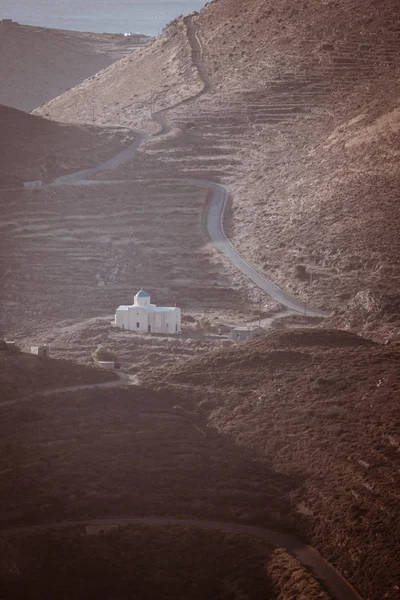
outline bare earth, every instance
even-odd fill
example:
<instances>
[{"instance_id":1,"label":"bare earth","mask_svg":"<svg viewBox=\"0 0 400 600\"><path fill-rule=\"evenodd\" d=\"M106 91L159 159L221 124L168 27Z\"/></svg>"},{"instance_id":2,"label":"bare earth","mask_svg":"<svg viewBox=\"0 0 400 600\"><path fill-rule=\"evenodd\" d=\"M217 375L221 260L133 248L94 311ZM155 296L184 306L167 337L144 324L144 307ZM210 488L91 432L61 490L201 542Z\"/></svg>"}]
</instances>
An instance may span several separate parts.
<instances>
[{"instance_id":1,"label":"bare earth","mask_svg":"<svg viewBox=\"0 0 400 600\"><path fill-rule=\"evenodd\" d=\"M5 197L1 195L11 189L17 192L15 198L19 199L22 205L24 196L23 183L39 179L44 183L49 182L56 177L83 168L92 167L119 152L132 141L134 134L130 131L120 128L97 128L91 125L65 125L46 120L9 107L0 105L0 157L2 168L0 174L0 197L4 207Z\"/></svg>"},{"instance_id":2,"label":"bare earth","mask_svg":"<svg viewBox=\"0 0 400 600\"><path fill-rule=\"evenodd\" d=\"M110 371L105 371L76 364L71 361L54 360L25 353L13 353L1 350L0 355L0 385L1 393L0 402L2 406L17 399L45 391L65 386L101 384L108 382L118 381L116 374ZM31 408L31 403L28 403L28 415Z\"/></svg>"},{"instance_id":3,"label":"bare earth","mask_svg":"<svg viewBox=\"0 0 400 600\"><path fill-rule=\"evenodd\" d=\"M214 90L167 113L176 130L168 139L155 142L147 151L167 168L229 184L232 194L232 209L227 225L229 234L246 258L288 291L326 310L343 308L358 292L371 289L373 293L389 293L398 286L398 226L396 192L398 185L397 101L398 35L396 15L400 18L398 4L388 0L379 6L351 0L339 11L316 1L295 9L285 0L268 7L258 0L245 4L228 0L208 4L196 20ZM95 82L89 82L47 105L40 111L63 121L89 120L88 101L92 94L99 95L102 123L153 128L149 112L173 104L180 98L197 92L202 80L194 69L184 21L179 20L160 38L131 59L126 59L104 71ZM149 71L157 80L156 85L145 76ZM297 276L299 266L305 268L305 276ZM334 31L327 25L332 19L336 24Z\"/></svg>"},{"instance_id":4,"label":"bare earth","mask_svg":"<svg viewBox=\"0 0 400 600\"><path fill-rule=\"evenodd\" d=\"M0 103L9 106L29 112L46 102L68 90L142 46L137 36L127 37L117 34L100 34L76 32L14 24L10 25L0 25Z\"/></svg>"},{"instance_id":5,"label":"bare earth","mask_svg":"<svg viewBox=\"0 0 400 600\"><path fill-rule=\"evenodd\" d=\"M400 124L398 98L400 11L398 3L349 0L339 6L314 0L307 3L221 0L209 3L197 17L176 20L157 40L35 111L32 123L84 132L93 119L92 99L96 97L95 122L103 127L90 132L99 140L121 126L131 131L138 128L150 134L132 161L94 175L94 181L83 185L59 185L34 192L15 189L0 193L6 214L2 238L2 329L20 341L51 341L56 356L86 362L99 340L120 351L124 364L148 386L115 391L81 391L61 399L41 398L35 406L35 422L25 422L17 406L3 412L4 444L15 444L12 458L5 454L2 470L7 497L4 516L19 522L84 515L163 514L196 515L275 525L311 541L369 600L398 599L398 388L399 290L398 133ZM148 288L157 304L176 300L195 321L207 317L212 324L247 321L256 316L257 292L211 247L204 224L208 199L204 189L175 181L179 178L201 178L229 185L231 201L224 228L246 259L295 296L333 314L329 323L390 343L384 347L350 334L324 329L264 337L245 347L225 348L222 341L204 353L206 340L151 338L118 333L110 324L114 308L141 287ZM24 159L25 172L49 173L41 163L43 151L55 176L75 171L76 142L70 137L67 166L44 151L28 147L33 164ZM84 164L77 149L78 169L100 163L87 150ZM38 488L25 487L25 472L34 473ZM194 53L192 24L202 44L198 54ZM66 125L36 120L45 115ZM142 371L165 363L169 368Z\"/></svg>"},{"instance_id":6,"label":"bare earth","mask_svg":"<svg viewBox=\"0 0 400 600\"><path fill-rule=\"evenodd\" d=\"M298 530L356 587L362 597L377 600L398 598L398 559L400 551L398 487L400 406L398 400L400 354L397 348L377 344L343 331L299 329L291 332L268 333L242 347L215 349L165 368L148 370L141 374L142 384L176 394L178 404L194 401L211 429L225 435L239 447L278 472L292 478L288 494Z\"/></svg>"},{"instance_id":7,"label":"bare earth","mask_svg":"<svg viewBox=\"0 0 400 600\"><path fill-rule=\"evenodd\" d=\"M241 533L236 534L225 530L206 529L180 522L175 525L156 525L157 519L148 519L142 524L131 525L123 528L89 526L85 527L73 527L29 534L16 533L0 541L0 560L4 594L10 599L15 597L39 600L46 594L61 600L67 600L73 594L78 598L100 597L106 589L109 596L117 597L162 598L166 600L223 598L242 597L248 599L268 598L274 600L295 596L300 600L328 600L328 596L297 560L289 556L284 550L272 549L266 541ZM13 564L16 571L23 566L23 573L13 576L11 569ZM103 531L105 535L96 535L96 531ZM36 560L38 552L42 558L40 562Z\"/></svg>"}]
</instances>

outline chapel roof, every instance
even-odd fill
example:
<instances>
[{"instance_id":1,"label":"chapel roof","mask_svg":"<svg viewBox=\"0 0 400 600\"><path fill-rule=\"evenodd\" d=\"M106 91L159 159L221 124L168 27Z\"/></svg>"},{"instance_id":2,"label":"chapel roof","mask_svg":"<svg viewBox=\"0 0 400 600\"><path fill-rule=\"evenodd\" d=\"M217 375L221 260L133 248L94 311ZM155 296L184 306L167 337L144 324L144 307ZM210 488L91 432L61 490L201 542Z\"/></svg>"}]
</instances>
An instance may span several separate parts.
<instances>
[{"instance_id":1,"label":"chapel roof","mask_svg":"<svg viewBox=\"0 0 400 600\"><path fill-rule=\"evenodd\" d=\"M149 297L149 294L142 289L136 294L135 298L136 297L142 298L146 297Z\"/></svg>"}]
</instances>

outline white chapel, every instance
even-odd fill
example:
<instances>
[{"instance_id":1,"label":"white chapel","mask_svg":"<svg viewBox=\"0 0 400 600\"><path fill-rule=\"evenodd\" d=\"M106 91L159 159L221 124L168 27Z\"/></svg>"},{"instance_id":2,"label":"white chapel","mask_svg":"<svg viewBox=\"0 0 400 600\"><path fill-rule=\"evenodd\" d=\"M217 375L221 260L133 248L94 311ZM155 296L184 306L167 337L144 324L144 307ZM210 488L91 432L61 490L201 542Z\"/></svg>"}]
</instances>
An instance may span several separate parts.
<instances>
[{"instance_id":1,"label":"white chapel","mask_svg":"<svg viewBox=\"0 0 400 600\"><path fill-rule=\"evenodd\" d=\"M150 302L150 297L148 293L141 289L134 297L134 304L126 306L124 305L118 307L115 316L115 323L120 329L139 332L151 333L174 334L181 333L181 309L176 307L158 307Z\"/></svg>"}]
</instances>

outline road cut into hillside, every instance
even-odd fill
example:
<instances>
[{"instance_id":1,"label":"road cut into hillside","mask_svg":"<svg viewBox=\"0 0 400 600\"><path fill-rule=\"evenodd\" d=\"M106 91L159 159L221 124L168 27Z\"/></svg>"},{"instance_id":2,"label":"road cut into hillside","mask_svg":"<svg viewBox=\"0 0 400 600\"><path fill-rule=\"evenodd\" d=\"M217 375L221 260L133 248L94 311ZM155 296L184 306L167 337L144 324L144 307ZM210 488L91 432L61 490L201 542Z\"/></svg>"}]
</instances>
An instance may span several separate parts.
<instances>
[{"instance_id":1,"label":"road cut into hillside","mask_svg":"<svg viewBox=\"0 0 400 600\"><path fill-rule=\"evenodd\" d=\"M211 181L186 178L182 178L175 180L183 183L187 183L209 189L211 193L211 198L207 220L207 228L209 236L220 253L255 285L283 306L295 312L321 318L328 316L325 312L308 306L303 302L291 296L270 280L253 266L235 249L226 236L223 225L225 212L229 198L229 192L226 186ZM194 101L212 89L212 85L202 58L202 49L196 29L193 24L191 17L186 17L185 22L188 34L188 40L191 46L193 63L196 67L203 84L202 90L194 95L184 99L174 105L156 112L152 114L152 118L160 127L160 131L154 137L171 134L172 128L164 116L169 110ZM151 136L139 130L136 134L134 142L121 152L98 166L57 178L52 185L73 184L78 185L89 184L90 177L101 171L119 166L133 158L137 151ZM91 182L100 185L101 181ZM107 184L113 183L107 180Z\"/></svg>"},{"instance_id":2,"label":"road cut into hillside","mask_svg":"<svg viewBox=\"0 0 400 600\"><path fill-rule=\"evenodd\" d=\"M4 529L0 531L0 537L17 534L41 532L68 527L84 527L93 526L98 528L121 527L131 525L169 526L187 526L238 534L245 534L264 539L277 547L283 548L296 558L319 580L328 591L333 600L361 600L361 598L350 584L328 563L313 549L291 536L271 530L253 526L234 523L196 519L186 519L163 517L143 517L121 518L116 517L112 519L98 519L87 521L70 521L41 525Z\"/></svg>"}]
</instances>

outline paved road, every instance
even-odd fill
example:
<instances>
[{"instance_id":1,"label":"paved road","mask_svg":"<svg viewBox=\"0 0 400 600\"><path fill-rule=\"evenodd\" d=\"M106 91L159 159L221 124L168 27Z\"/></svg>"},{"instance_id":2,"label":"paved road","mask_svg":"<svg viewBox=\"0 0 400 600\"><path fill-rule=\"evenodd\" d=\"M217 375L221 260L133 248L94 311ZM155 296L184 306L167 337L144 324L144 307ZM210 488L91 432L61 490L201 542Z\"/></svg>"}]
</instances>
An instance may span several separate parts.
<instances>
[{"instance_id":1,"label":"paved road","mask_svg":"<svg viewBox=\"0 0 400 600\"><path fill-rule=\"evenodd\" d=\"M2 530L0 536L21 532L41 531L60 527L80 525L94 525L99 526L137 524L160 525L186 525L237 533L243 533L260 537L279 547L283 547L294 556L322 582L335 600L362 600L349 583L313 549L290 536L266 529L230 523L189 519L163 518L120 518L88 521L68 522L54 524ZM229 197L228 189L224 186L210 181L183 178L178 181L210 189L212 193L207 224L209 235L218 249L227 259L256 285L283 305L294 311L304 313L306 305L282 290L246 261L235 249L225 235L223 224L224 213ZM169 109L192 102L211 89L211 83L202 58L202 50L197 31L190 18L186 18L188 33L188 39L192 49L192 58L203 81L203 89L194 95L181 101L169 108L154 113L153 118L162 127L159 135L169 133L171 128L164 116ZM130 146L112 158L98 166L58 178L51 185L76 184L85 185L95 183L99 185L114 182L89 181L90 176L100 171L120 165L132 158L138 149L149 137L145 132L138 132L134 141ZM44 395L91 388L112 387L127 384L122 380L101 384L74 386L45 391ZM314 316L326 316L322 311L307 307L307 314Z\"/></svg>"},{"instance_id":2,"label":"paved road","mask_svg":"<svg viewBox=\"0 0 400 600\"><path fill-rule=\"evenodd\" d=\"M205 187L211 190L212 194L207 222L208 232L213 242L219 251L239 270L258 287L281 304L289 309L303 314L306 312L309 316L326 317L327 313L320 310L308 307L305 303L291 296L285 292L244 259L228 240L223 227L224 214L229 198L229 192L227 187L213 182L190 179L183 180L201 187ZM188 39L192 49L192 59L204 84L203 90L192 99L194 99L212 90L212 84L203 57L202 45L196 28L191 18L187 17L185 21L188 29Z\"/></svg>"},{"instance_id":3,"label":"paved road","mask_svg":"<svg viewBox=\"0 0 400 600\"><path fill-rule=\"evenodd\" d=\"M180 180L182 181L210 189L212 193L207 221L207 226L208 232L214 244L221 253L238 269L259 288L278 302L289 309L298 313L307 314L308 316L325 317L328 314L320 310L309 307L303 302L291 296L262 274L244 258L240 254L230 242L225 233L223 225L224 214L229 197L229 191L225 186L211 182L201 180L189 179Z\"/></svg>"},{"instance_id":4,"label":"paved road","mask_svg":"<svg viewBox=\"0 0 400 600\"><path fill-rule=\"evenodd\" d=\"M139 147L150 137L144 132L140 132L138 131L133 142L126 148L113 157L93 168L83 170L67 175L62 176L54 180L53 184L49 185L57 185L78 183L82 183L98 172L121 165L134 157Z\"/></svg>"},{"instance_id":5,"label":"paved road","mask_svg":"<svg viewBox=\"0 0 400 600\"><path fill-rule=\"evenodd\" d=\"M213 242L217 248L228 260L260 289L280 303L285 307L298 313L306 313L310 316L325 317L329 314L308 306L303 302L285 292L245 260L229 241L224 231L223 224L224 213L229 199L229 193L226 187L210 181L189 179L178 180L212 190L212 195L208 217L208 232ZM197 29L194 25L191 17L186 17L185 22L187 27L188 39L192 52L192 60L197 69L203 84L202 89L194 95L184 99L169 107L153 113L152 118L161 126L157 136L170 133L172 129L165 116L169 110L192 102L212 90L212 83L203 60L203 52ZM67 184L84 185L93 185L125 183L130 181L106 181L94 180L90 181L90 177L101 171L118 166L133 158L141 145L151 137L145 132L137 130L135 140L128 147L113 157L95 167L59 177L43 188Z\"/></svg>"},{"instance_id":6,"label":"paved road","mask_svg":"<svg viewBox=\"0 0 400 600\"><path fill-rule=\"evenodd\" d=\"M273 545L285 549L299 560L322 584L334 600L362 600L350 584L328 563L313 549L291 536L267 529L233 523L195 519L183 519L164 517L143 517L121 518L111 518L82 521L69 521L43 525L37 525L5 529L0 530L0 537L14 534L42 532L59 528L82 526L108 527L144 524L144 525L165 526L192 526L238 534L245 534L264 539Z\"/></svg>"},{"instance_id":7,"label":"paved road","mask_svg":"<svg viewBox=\"0 0 400 600\"><path fill-rule=\"evenodd\" d=\"M303 302L285 292L249 263L233 246L225 234L223 224L224 214L229 198L229 192L227 187L210 181L183 178L176 181L188 183L211 190L212 194L207 223L208 232L217 249L239 270L259 288L282 305L298 313L319 317L324 317L328 314L318 309L309 307ZM212 84L204 62L202 48L197 29L193 23L191 17L186 17L185 22L187 27L188 39L191 49L193 63L196 67L203 84L202 89L194 95L184 99L169 107L153 113L151 118L160 125L160 130L157 136L169 134L172 129L165 116L168 111L179 106L191 103L206 93L212 90ZM55 180L53 185L71 184L88 185L91 175L106 169L118 166L131 159L139 148L150 136L143 132L137 132L134 142L127 148L110 159L94 168L84 170L61 177Z\"/></svg>"}]
</instances>

